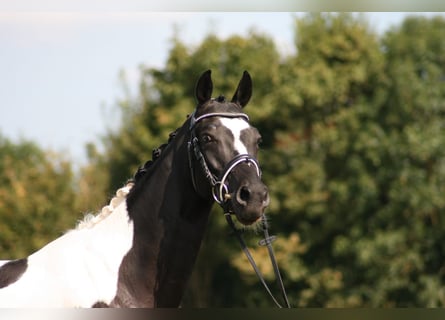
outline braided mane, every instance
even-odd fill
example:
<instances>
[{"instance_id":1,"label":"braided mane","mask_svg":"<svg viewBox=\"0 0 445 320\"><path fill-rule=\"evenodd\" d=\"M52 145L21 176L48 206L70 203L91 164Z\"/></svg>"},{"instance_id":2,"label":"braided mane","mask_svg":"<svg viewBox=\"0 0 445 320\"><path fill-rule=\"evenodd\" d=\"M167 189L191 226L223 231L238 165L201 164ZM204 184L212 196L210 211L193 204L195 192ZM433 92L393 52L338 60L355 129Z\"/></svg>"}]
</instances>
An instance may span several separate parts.
<instances>
[{"instance_id":1,"label":"braided mane","mask_svg":"<svg viewBox=\"0 0 445 320\"><path fill-rule=\"evenodd\" d=\"M76 227L77 230L91 228L103 220L113 212L127 197L134 185L138 181L145 175L148 170L157 159L161 156L162 152L174 138L179 130L179 128L169 134L169 138L168 141L157 148L153 149L152 154L152 159L147 161L143 166L139 167L133 177L126 182L124 187L118 189L114 197L111 199L109 204L103 207L99 213L95 215L91 213L87 213L81 221L79 221Z\"/></svg>"},{"instance_id":2,"label":"braided mane","mask_svg":"<svg viewBox=\"0 0 445 320\"><path fill-rule=\"evenodd\" d=\"M140 180L145 174L155 161L161 156L162 152L168 145L173 139L176 135L179 129L179 128L169 134L169 137L168 142L163 144L157 148L153 149L152 154L152 159L147 161L143 166L140 166L134 175L133 178L128 181L128 182L132 182L134 183Z\"/></svg>"},{"instance_id":3,"label":"braided mane","mask_svg":"<svg viewBox=\"0 0 445 320\"><path fill-rule=\"evenodd\" d=\"M87 229L91 228L103 220L111 214L126 198L134 184L135 183L129 182L123 187L118 189L114 197L110 200L109 204L103 207L99 213L95 215L91 213L87 213L82 220L79 221L76 227L76 230Z\"/></svg>"}]
</instances>

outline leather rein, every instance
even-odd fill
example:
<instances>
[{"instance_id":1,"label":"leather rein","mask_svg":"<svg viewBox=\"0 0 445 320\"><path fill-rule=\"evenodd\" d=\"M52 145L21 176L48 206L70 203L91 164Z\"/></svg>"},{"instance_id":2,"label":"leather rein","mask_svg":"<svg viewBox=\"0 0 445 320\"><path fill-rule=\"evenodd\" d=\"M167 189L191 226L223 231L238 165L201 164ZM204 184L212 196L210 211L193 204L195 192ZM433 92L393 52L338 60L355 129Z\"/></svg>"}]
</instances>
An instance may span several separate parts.
<instances>
[{"instance_id":1,"label":"leather rein","mask_svg":"<svg viewBox=\"0 0 445 320\"><path fill-rule=\"evenodd\" d=\"M257 160L249 154L241 154L234 157L226 166L219 177L212 173L200 148L198 140L195 133L195 127L197 123L203 119L213 117L242 118L249 122L249 117L243 113L218 112L206 114L196 117L194 113L190 116L190 133L191 137L188 143L188 156L193 186L196 192L198 192L197 185L195 179L195 169L191 158L195 157L212 188L212 194L214 199L222 208L227 222L240 244L243 251L253 268L261 283L278 308L283 308L272 293L250 252L242 236L241 231L237 229L232 219L233 210L231 210L229 203L230 198L229 188L226 180L235 167L242 163L246 163L253 164L259 177L261 177L261 171ZM267 221L264 213L261 217L262 223L262 228L265 238L259 241L259 245L267 247L269 256L272 264L276 279L283 298L285 307L290 308L290 306L281 275L278 266L272 246L272 242L276 240L276 236L270 236L269 234Z\"/></svg>"}]
</instances>

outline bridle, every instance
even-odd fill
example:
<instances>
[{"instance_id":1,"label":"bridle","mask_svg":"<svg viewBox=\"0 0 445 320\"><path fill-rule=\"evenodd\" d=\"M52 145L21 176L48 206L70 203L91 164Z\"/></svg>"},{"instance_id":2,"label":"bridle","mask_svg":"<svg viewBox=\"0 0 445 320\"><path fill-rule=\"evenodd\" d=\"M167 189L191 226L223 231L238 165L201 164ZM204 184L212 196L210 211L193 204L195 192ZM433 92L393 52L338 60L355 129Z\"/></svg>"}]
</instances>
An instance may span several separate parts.
<instances>
[{"instance_id":1,"label":"bridle","mask_svg":"<svg viewBox=\"0 0 445 320\"><path fill-rule=\"evenodd\" d=\"M204 119L212 117L239 118L243 118L248 122L249 118L245 113L216 112L209 113L196 117L194 112L190 117L190 139L188 143L188 151L189 165L194 189L198 193L197 183L195 179L195 169L193 165L193 157L196 159L203 173L210 184L213 198L220 205L224 211L224 215L229 225L232 229L240 244L242 249L252 266L260 281L277 306L282 309L281 305L277 300L272 293L254 260L240 232L236 227L231 216L234 212L229 204L231 197L227 180L232 171L239 165L243 163L251 164L255 167L257 175L261 178L261 172L257 159L248 154L241 154L237 155L227 163L221 174L217 176L210 170L205 157L200 148L198 138L196 137L195 128L197 123ZM276 278L286 307L290 309L290 306L272 246L272 242L276 240L276 236L270 236L268 230L268 226L264 213L262 216L262 227L265 238L260 241L259 245L267 247Z\"/></svg>"},{"instance_id":2,"label":"bridle","mask_svg":"<svg viewBox=\"0 0 445 320\"><path fill-rule=\"evenodd\" d=\"M242 163L246 163L253 164L256 169L257 176L261 177L261 172L257 160L249 154L240 154L231 159L225 167L219 177L212 173L208 166L205 158L200 148L198 140L195 133L195 127L197 123L204 119L212 117L243 118L247 121L249 121L249 117L243 113L233 113L226 112L222 113L208 113L197 117L193 114L191 115L190 128L191 137L188 144L189 154L189 164L192 178L192 182L195 189L197 192L197 185L195 179L195 174L191 159L191 153L193 153L211 186L212 194L213 197L216 202L221 205L227 202L229 195L229 190L227 182L228 177L235 167Z\"/></svg>"}]
</instances>

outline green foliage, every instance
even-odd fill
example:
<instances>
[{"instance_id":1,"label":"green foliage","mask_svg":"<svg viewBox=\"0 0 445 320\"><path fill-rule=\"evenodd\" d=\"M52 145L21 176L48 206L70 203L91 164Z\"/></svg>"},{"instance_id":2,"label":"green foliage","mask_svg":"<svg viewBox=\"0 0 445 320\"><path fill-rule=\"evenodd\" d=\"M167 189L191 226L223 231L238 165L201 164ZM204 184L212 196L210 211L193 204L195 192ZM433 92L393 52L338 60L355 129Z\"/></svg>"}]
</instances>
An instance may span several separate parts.
<instances>
[{"instance_id":1,"label":"green foliage","mask_svg":"<svg viewBox=\"0 0 445 320\"><path fill-rule=\"evenodd\" d=\"M297 128L280 132L279 141L286 148L279 156L287 165L282 171L272 172L275 178L271 180L279 205L270 209L290 218L280 219L283 223L278 230L290 229L297 230L309 248L301 257L308 272L299 282L293 305L309 306L443 306L443 251L438 246L441 240L444 207L443 196L443 139L439 131L443 128L444 87L443 82L444 70L440 59L445 51L436 43L443 43L445 22L441 19L407 19L400 29L389 32L383 40L384 48L362 23L343 15L314 15L298 21L297 54L293 62L295 93L286 103L295 114L288 114L286 119L301 119ZM438 295L434 298L431 293L431 285L438 289Z\"/></svg>"},{"instance_id":2,"label":"green foliage","mask_svg":"<svg viewBox=\"0 0 445 320\"><path fill-rule=\"evenodd\" d=\"M69 163L58 155L44 152L33 143L25 141L15 144L0 135L0 255L0 259L22 258L28 255L62 234L69 225L73 226L78 217L72 205L75 199L75 193L72 185L73 181L72 171Z\"/></svg>"}]
</instances>

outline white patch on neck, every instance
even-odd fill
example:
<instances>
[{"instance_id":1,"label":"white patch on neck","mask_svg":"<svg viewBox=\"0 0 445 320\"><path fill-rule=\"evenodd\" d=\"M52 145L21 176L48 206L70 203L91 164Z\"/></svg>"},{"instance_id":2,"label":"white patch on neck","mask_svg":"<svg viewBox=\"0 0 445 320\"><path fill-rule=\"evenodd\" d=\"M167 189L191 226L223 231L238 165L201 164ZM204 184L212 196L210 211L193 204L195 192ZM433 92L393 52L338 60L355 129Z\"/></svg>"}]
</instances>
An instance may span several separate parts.
<instances>
[{"instance_id":1,"label":"white patch on neck","mask_svg":"<svg viewBox=\"0 0 445 320\"><path fill-rule=\"evenodd\" d=\"M246 147L244 143L240 140L241 131L249 128L250 126L248 122L243 119L237 118L220 118L219 120L221 121L222 125L229 129L232 133L234 137L234 148L238 153L239 154L248 154L247 148Z\"/></svg>"},{"instance_id":2,"label":"white patch on neck","mask_svg":"<svg viewBox=\"0 0 445 320\"><path fill-rule=\"evenodd\" d=\"M111 202L96 216L90 216L80 223L76 229L71 230L48 244L28 257L28 265L26 270L19 280L4 288L0 289L0 307L7 307L11 308L24 307L90 307L96 302L101 301L108 304L116 296L120 266L124 257L132 247L133 239L133 223L129 218L125 200L133 184L129 184L118 190Z\"/></svg>"}]
</instances>

